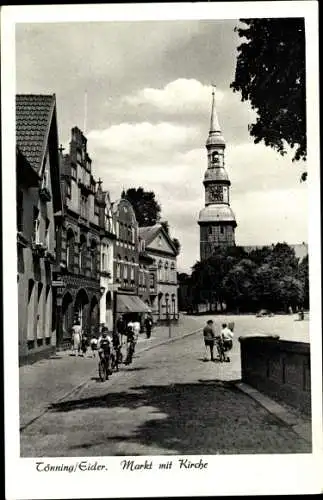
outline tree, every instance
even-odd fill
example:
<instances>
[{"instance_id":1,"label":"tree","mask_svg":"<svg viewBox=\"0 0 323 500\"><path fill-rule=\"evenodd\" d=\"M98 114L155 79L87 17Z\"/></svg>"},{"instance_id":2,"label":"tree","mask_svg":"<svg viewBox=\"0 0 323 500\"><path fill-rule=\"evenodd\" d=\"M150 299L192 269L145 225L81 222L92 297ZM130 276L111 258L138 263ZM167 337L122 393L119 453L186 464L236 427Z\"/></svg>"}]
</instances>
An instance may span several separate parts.
<instances>
[{"instance_id":1,"label":"tree","mask_svg":"<svg viewBox=\"0 0 323 500\"><path fill-rule=\"evenodd\" d=\"M160 219L161 207L157 200L153 191L146 191L141 187L137 188L131 188L126 190L126 193L123 189L122 197L128 200L131 204L134 210L136 217L138 223L140 227L147 226L152 226L156 224Z\"/></svg>"},{"instance_id":2,"label":"tree","mask_svg":"<svg viewBox=\"0 0 323 500\"><path fill-rule=\"evenodd\" d=\"M306 255L299 264L298 271L298 278L302 284L303 295L304 299L304 307L307 308L309 307L309 260L308 255Z\"/></svg>"},{"instance_id":3,"label":"tree","mask_svg":"<svg viewBox=\"0 0 323 500\"><path fill-rule=\"evenodd\" d=\"M282 155L286 154L286 142L292 149L296 147L293 160L305 160L307 151L306 142L306 102L305 79L305 30L303 18L262 18L258 19L240 19L247 27L236 27L239 36L247 39L238 48L238 54L236 66L235 79L230 86L234 92L240 91L242 101L249 100L252 108L257 111L257 121L249 126L249 131L256 144L264 140L265 146L270 146Z\"/></svg>"},{"instance_id":4,"label":"tree","mask_svg":"<svg viewBox=\"0 0 323 500\"><path fill-rule=\"evenodd\" d=\"M291 306L294 310L296 306L300 306L303 302L304 296L303 287L301 281L293 277L289 276L283 276L279 282L278 293L278 297L279 303L283 305L284 310L287 312L289 306Z\"/></svg>"},{"instance_id":5,"label":"tree","mask_svg":"<svg viewBox=\"0 0 323 500\"><path fill-rule=\"evenodd\" d=\"M238 313L240 310L247 311L255 311L257 300L254 274L257 266L254 262L249 259L241 259L226 275L223 281L223 293L228 309L235 307Z\"/></svg>"}]
</instances>

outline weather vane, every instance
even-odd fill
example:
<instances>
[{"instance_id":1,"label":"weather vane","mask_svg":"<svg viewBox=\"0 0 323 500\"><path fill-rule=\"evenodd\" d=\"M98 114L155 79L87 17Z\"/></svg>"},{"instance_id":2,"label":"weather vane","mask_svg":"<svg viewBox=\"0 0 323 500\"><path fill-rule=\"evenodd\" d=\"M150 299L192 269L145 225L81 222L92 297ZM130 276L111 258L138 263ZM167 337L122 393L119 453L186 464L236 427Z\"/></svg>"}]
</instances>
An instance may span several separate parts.
<instances>
[{"instance_id":1,"label":"weather vane","mask_svg":"<svg viewBox=\"0 0 323 500\"><path fill-rule=\"evenodd\" d=\"M212 94L214 95L215 94L216 84L212 83L211 86L212 84Z\"/></svg>"}]
</instances>

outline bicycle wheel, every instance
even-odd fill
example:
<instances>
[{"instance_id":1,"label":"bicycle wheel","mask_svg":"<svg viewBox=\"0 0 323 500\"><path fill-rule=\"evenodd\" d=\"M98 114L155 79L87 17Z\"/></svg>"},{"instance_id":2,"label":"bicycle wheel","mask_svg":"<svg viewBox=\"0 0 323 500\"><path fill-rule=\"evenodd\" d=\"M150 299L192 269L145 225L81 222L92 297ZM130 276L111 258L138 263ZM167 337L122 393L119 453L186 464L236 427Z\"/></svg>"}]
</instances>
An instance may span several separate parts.
<instances>
[{"instance_id":1,"label":"bicycle wheel","mask_svg":"<svg viewBox=\"0 0 323 500\"><path fill-rule=\"evenodd\" d=\"M107 378L107 373L105 363L102 359L101 361L100 359L98 367L99 369L99 377L102 382L104 382Z\"/></svg>"}]
</instances>

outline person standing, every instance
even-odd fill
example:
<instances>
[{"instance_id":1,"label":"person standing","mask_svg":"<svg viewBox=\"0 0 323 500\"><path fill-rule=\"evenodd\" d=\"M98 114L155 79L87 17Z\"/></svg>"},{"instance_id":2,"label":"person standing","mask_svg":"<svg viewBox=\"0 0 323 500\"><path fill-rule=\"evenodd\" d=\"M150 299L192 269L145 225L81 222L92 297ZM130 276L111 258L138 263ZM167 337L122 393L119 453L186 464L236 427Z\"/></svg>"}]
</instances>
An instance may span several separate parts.
<instances>
[{"instance_id":1,"label":"person standing","mask_svg":"<svg viewBox=\"0 0 323 500\"><path fill-rule=\"evenodd\" d=\"M72 350L74 354L75 355L80 352L82 333L82 329L79 320L76 320L72 328Z\"/></svg>"},{"instance_id":2,"label":"person standing","mask_svg":"<svg viewBox=\"0 0 323 500\"><path fill-rule=\"evenodd\" d=\"M126 333L127 326L123 315L120 315L116 323L116 331L120 339L120 343L122 346L123 342L123 336L127 334Z\"/></svg>"},{"instance_id":3,"label":"person standing","mask_svg":"<svg viewBox=\"0 0 323 500\"><path fill-rule=\"evenodd\" d=\"M149 312L146 317L145 320L144 325L145 323L145 327L147 339L149 339L151 335L151 333L153 322L152 317L150 312Z\"/></svg>"},{"instance_id":4,"label":"person standing","mask_svg":"<svg viewBox=\"0 0 323 500\"><path fill-rule=\"evenodd\" d=\"M233 339L234 335L231 329L230 330L226 323L223 323L222 325L222 329L221 333L224 349L224 350L228 350L232 349L233 343Z\"/></svg>"},{"instance_id":5,"label":"person standing","mask_svg":"<svg viewBox=\"0 0 323 500\"><path fill-rule=\"evenodd\" d=\"M216 335L213 320L208 320L206 325L203 330L204 343L207 350L208 347L210 351L210 353L211 361L215 361L214 354L214 346L216 338Z\"/></svg>"}]
</instances>

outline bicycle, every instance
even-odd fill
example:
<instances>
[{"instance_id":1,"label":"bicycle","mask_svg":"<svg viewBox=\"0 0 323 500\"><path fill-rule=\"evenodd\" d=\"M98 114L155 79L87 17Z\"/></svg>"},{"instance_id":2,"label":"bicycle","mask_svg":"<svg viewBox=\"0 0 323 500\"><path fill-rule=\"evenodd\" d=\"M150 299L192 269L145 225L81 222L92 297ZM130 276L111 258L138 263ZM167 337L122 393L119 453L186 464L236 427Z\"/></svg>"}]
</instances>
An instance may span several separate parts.
<instances>
[{"instance_id":1,"label":"bicycle","mask_svg":"<svg viewBox=\"0 0 323 500\"><path fill-rule=\"evenodd\" d=\"M107 381L111 372L109 368L110 356L111 356L110 352L106 351L102 351L101 355L99 354L100 357L98 366L99 376L99 377L102 382Z\"/></svg>"},{"instance_id":2,"label":"bicycle","mask_svg":"<svg viewBox=\"0 0 323 500\"><path fill-rule=\"evenodd\" d=\"M129 342L129 344L127 352L127 356L125 362L126 366L127 365L132 363L133 356L135 351L135 347L136 343L134 339L130 339Z\"/></svg>"}]
</instances>

